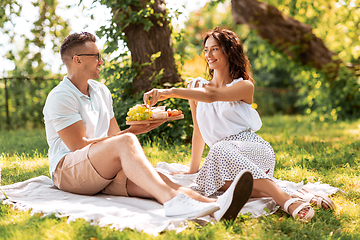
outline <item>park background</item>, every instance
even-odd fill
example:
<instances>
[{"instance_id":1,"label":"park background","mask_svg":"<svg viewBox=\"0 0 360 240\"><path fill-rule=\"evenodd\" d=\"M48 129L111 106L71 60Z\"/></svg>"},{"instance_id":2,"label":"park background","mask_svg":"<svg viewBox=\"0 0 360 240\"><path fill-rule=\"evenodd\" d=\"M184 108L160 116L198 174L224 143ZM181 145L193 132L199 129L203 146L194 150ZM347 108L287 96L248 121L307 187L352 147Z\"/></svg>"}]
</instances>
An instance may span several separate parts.
<instances>
[{"instance_id":1,"label":"park background","mask_svg":"<svg viewBox=\"0 0 360 240\"><path fill-rule=\"evenodd\" d=\"M234 30L242 40L252 66L256 87L253 107L258 111L263 120L263 127L258 133L275 148L277 160L275 177L293 181L322 181L345 190L334 197L335 202L342 206L333 213L317 209L317 216L311 225L302 225L284 217L281 211L273 216L254 220L242 216L233 223L205 227L199 230L196 226L183 233L182 238L221 238L254 237L260 239L276 236L280 238L310 238L314 236L324 239L358 239L360 234L359 213L359 192L360 77L360 4L358 0L337 1L331 0L270 0L259 2L252 0L184 1L169 1L164 7L159 0L98 1L2 0L0 14L2 69L0 73L0 164L3 170L1 184L9 184L41 175L48 175L47 147L43 125L42 110L47 94L63 77L65 70L60 61L59 47L63 38L74 31L90 31L98 36L100 49L105 61L99 81L104 82L112 92L116 117L122 129L126 128L125 121L127 110L134 105L141 102L143 92L151 88L184 87L188 77L206 77L201 36L204 32L217 26ZM167 123L149 133L138 136L152 164L162 161L189 164L192 123L190 111L187 101L176 99L170 99L164 102L167 107L181 109L186 117L181 120ZM81 221L66 227L63 219L51 219L41 220L39 216L14 212L7 206L0 205L0 236L23 239L25 235L20 231L34 231L34 238L41 235L42 229L47 232L56 231L49 226L50 222L55 222L55 228L66 228L64 236L88 239L92 238L104 239L108 236L146 238L150 237L140 233L129 231L115 233L108 229L92 227ZM29 222L40 226L38 231L25 227ZM164 233L163 238L177 238L174 233ZM316 224L319 230L313 229Z\"/></svg>"}]
</instances>

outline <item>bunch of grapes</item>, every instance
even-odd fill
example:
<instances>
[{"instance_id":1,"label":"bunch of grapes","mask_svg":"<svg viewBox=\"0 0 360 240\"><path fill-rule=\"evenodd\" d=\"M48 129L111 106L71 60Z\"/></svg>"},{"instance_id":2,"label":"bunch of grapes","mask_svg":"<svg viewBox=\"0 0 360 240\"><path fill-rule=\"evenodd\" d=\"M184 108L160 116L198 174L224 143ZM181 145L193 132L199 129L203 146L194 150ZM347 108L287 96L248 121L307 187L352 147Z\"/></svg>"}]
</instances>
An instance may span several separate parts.
<instances>
[{"instance_id":1,"label":"bunch of grapes","mask_svg":"<svg viewBox=\"0 0 360 240\"><path fill-rule=\"evenodd\" d=\"M143 105L139 104L138 104L131 108L130 108L127 114L126 120L129 121L133 121L148 120L150 119L152 115L152 111L151 111Z\"/></svg>"}]
</instances>

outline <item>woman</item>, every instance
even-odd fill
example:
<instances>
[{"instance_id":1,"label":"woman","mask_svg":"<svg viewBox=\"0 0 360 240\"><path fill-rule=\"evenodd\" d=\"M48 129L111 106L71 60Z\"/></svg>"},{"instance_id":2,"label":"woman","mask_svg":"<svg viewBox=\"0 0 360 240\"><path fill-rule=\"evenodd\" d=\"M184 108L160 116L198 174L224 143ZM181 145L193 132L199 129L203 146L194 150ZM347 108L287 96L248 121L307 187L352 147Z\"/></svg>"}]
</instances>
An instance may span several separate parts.
<instances>
[{"instance_id":1,"label":"woman","mask_svg":"<svg viewBox=\"0 0 360 240\"><path fill-rule=\"evenodd\" d=\"M180 98L189 100L194 124L190 173L200 172L196 181L206 197L212 195L219 191L225 191L230 185L237 174L243 170L250 170L254 178L252 197L272 197L285 211L301 221L308 221L314 216L314 211L309 202L319 202L320 206L333 207L333 203L329 198L317 196L307 192L306 200L299 198L292 198L293 193L280 188L271 180L275 164L275 156L272 148L269 143L260 138L255 132L260 129L262 124L258 113L251 107L254 91L254 81L251 76L251 68L241 42L234 32L224 29L215 28L204 35L203 39L205 58L207 64L210 81L200 78L193 79L189 84L188 88L154 89L144 94L144 102L153 105L157 102L169 98ZM199 170L200 163L205 143L210 146L210 150L203 165Z\"/></svg>"}]
</instances>

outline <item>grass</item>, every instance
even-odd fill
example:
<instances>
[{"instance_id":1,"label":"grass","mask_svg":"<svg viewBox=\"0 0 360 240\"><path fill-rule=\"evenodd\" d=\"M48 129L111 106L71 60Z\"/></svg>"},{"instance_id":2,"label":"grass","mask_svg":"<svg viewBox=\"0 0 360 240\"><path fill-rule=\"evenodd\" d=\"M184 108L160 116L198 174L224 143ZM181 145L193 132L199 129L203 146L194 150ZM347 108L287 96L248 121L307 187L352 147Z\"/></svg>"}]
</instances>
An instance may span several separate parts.
<instances>
[{"instance_id":1,"label":"grass","mask_svg":"<svg viewBox=\"0 0 360 240\"><path fill-rule=\"evenodd\" d=\"M0 239L360 239L360 121L328 123L320 122L313 122L309 117L299 116L275 116L271 117L263 117L263 128L257 133L272 145L276 154L277 163L275 169L275 178L297 182L315 182L320 181L339 188L344 191L331 196L338 208L333 212L315 208L316 215L310 223L304 224L295 221L281 210L270 216L253 219L246 216L240 216L233 222L223 222L199 227L194 224L187 229L179 233L172 231L165 232L156 237L132 230L116 231L106 227L93 226L81 219L67 225L67 218L58 218L54 216L44 217L39 214L32 215L28 212L13 210L10 206L0 204ZM47 146L43 129L37 130L23 130L0 132L0 165L2 165L2 185L10 184L41 175L49 176L46 156ZM154 165L158 162L177 162L189 165L190 157L190 145L184 145L165 146L159 143L153 143L144 145L145 153Z\"/></svg>"}]
</instances>

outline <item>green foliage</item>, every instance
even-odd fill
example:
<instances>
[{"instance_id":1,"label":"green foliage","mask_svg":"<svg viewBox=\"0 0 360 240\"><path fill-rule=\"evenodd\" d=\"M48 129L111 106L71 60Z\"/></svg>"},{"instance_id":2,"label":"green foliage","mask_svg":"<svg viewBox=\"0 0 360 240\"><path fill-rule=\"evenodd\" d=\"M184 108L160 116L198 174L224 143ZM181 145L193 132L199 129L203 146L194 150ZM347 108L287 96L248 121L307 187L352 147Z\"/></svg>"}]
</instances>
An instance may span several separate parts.
<instances>
[{"instance_id":1,"label":"green foliage","mask_svg":"<svg viewBox=\"0 0 360 240\"><path fill-rule=\"evenodd\" d=\"M106 83L112 93L115 116L121 129L128 128L125 123L128 110L135 105L143 103L142 97L144 92L135 92L132 84L134 79L142 74L142 67L154 64L155 60L161 55L161 51L151 56L151 62L140 64L132 62L127 47L127 39L122 31L130 24L140 25L147 31L155 24L162 24L160 20L165 20L169 22L169 26L172 30L171 18L178 17L180 13L176 10L171 12L167 9L166 14L156 13L152 7L155 1L146 1L145 6L142 6L139 0L117 1L101 0L100 3L112 9L114 13L119 13L119 18L113 18L108 26L102 26L97 35L101 37L106 36L107 42L104 52L107 54L113 53L119 49L119 43L123 45L124 51L105 65L105 69L102 73L102 77L106 79ZM182 110L185 116L184 119L172 122L168 122L146 134L139 135L140 142L153 141L158 138L163 139L164 142L171 143L178 141L188 141L192 133L191 125L192 121L189 104L185 101L180 99L170 99L160 103L168 108ZM181 87L184 83L180 83L173 85L170 84L160 85L159 82L162 77L163 69L158 72L154 72L153 76L149 80L152 82L151 87L163 88L166 87ZM174 33L173 36L176 44L181 41L182 37L179 33ZM183 55L180 53L175 55L176 61L181 63ZM141 11L137 9L141 7Z\"/></svg>"},{"instance_id":2,"label":"green foliage","mask_svg":"<svg viewBox=\"0 0 360 240\"><path fill-rule=\"evenodd\" d=\"M7 52L5 57L14 63L15 68L5 74L9 77L6 84L8 97L7 102L10 122L10 126L0 125L0 129L9 128L20 128L35 127L43 124L43 120L42 109L47 95L50 91L63 77L54 74L50 69L50 65L44 62L45 46L45 39L50 39L47 48L51 45L51 49L55 54L60 51L59 47L64 37L68 35L70 30L69 23L61 18L56 12L58 5L58 1L50 1L40 0L32 1L31 4L39 11L36 19L33 23L32 29L29 29L31 34L22 36L12 30L17 19L23 17L21 14L22 8L22 2L7 0L1 3L3 7L7 10L0 20L0 26L4 26L0 31L10 37L10 44L15 44L15 39L20 38L24 40L22 49L12 49ZM0 96L1 108L0 117L1 123L7 123L5 107L5 80L0 78ZM9 25L2 25L6 22Z\"/></svg>"},{"instance_id":3,"label":"green foliage","mask_svg":"<svg viewBox=\"0 0 360 240\"><path fill-rule=\"evenodd\" d=\"M39 11L38 19L32 23L34 28L30 29L31 35L30 37L25 36L21 36L24 41L24 47L19 50L11 50L6 54L6 58L14 62L15 66L14 70L8 73L8 75L16 77L42 77L51 75L51 72L44 62L42 54L44 53L45 47L45 40L48 36L50 40L49 44L54 53L56 53L60 51L59 47L64 37L68 35L70 30L69 23L56 14L57 1L50 1L38 0L32 3ZM11 32L12 35L10 44L14 44L14 38L17 34L9 29L1 29L5 34ZM12 22L16 19L8 15L8 21ZM18 5L18 2L13 2L13 5ZM20 9L16 15L21 15ZM7 6L11 8L14 6Z\"/></svg>"},{"instance_id":4,"label":"green foliage","mask_svg":"<svg viewBox=\"0 0 360 240\"><path fill-rule=\"evenodd\" d=\"M336 0L321 0L317 1L305 0L264 0L264 1L276 7L285 14L293 17L300 22L310 25L313 29L314 34L323 40L326 46L333 51L345 62L360 63L360 40L358 37L360 34L360 10L359 6L360 2L357 0L344 0L340 1Z\"/></svg>"},{"instance_id":5,"label":"green foliage","mask_svg":"<svg viewBox=\"0 0 360 240\"><path fill-rule=\"evenodd\" d=\"M15 15L15 16L19 16L21 12L21 5L15 0L2 0L0 4L0 29L2 29L3 28L5 23L11 22L11 17ZM6 31L6 33L9 33L9 31Z\"/></svg>"},{"instance_id":6,"label":"green foliage","mask_svg":"<svg viewBox=\"0 0 360 240\"><path fill-rule=\"evenodd\" d=\"M297 93L298 88L292 75L293 69L302 69L304 67L297 63L291 62L288 57L266 41L260 38L255 31L251 31L246 25L234 25L231 13L231 6L230 1L223 1L224 3L217 4L216 2L212 2L205 5L204 8L190 14L188 22L185 23L184 41L177 46L177 51L184 52L187 59L191 59L195 55L203 55L202 50L202 34L211 29L217 26L233 30L239 37L242 41L252 67L253 73L253 77L257 88L255 93L254 100L257 105L257 109L261 115L272 115L276 113L284 113L289 114L302 113L304 107L296 103L299 97ZM193 77L202 76L205 68L193 74L199 74Z\"/></svg>"},{"instance_id":7,"label":"green foliage","mask_svg":"<svg viewBox=\"0 0 360 240\"><path fill-rule=\"evenodd\" d=\"M7 92L8 100L7 98L7 103L9 115L9 126L7 123L7 118L5 108L5 79L0 79L0 101L3 105L0 112L0 129L6 129L31 128L43 126L43 116L42 112L46 97L53 87L54 87L60 82L61 76L56 79L32 78L26 78L22 77L18 78L10 78L6 80Z\"/></svg>"},{"instance_id":8,"label":"green foliage","mask_svg":"<svg viewBox=\"0 0 360 240\"><path fill-rule=\"evenodd\" d=\"M126 123L126 118L128 110L135 105L143 103L143 92L137 93L133 93L132 81L139 73L141 65L132 64L129 58L124 58L120 64L114 60L109 63L106 63L105 69L102 74L106 80L106 84L112 93L114 112L117 120L121 129L127 128ZM167 122L146 134L138 135L140 142L153 141L158 138L163 139L164 142L171 143L184 140L189 141L189 139L192 134L192 129L191 127L192 121L190 109L188 102L180 99L169 99L160 103L163 105L167 108L182 110L185 116L184 119L178 120L171 122ZM161 73L157 75L154 75L153 87L160 88L164 87L156 84L161 77ZM182 83L173 86L178 87L182 85ZM155 61L156 56L154 56L151 61ZM168 84L167 87L171 87L173 85Z\"/></svg>"},{"instance_id":9,"label":"green foliage","mask_svg":"<svg viewBox=\"0 0 360 240\"><path fill-rule=\"evenodd\" d=\"M309 25L313 28L314 34L322 39L327 47L336 53L338 58L345 63L340 65L339 74L335 77L310 68L300 72L295 70L302 77L296 77L301 94L299 103L306 107L305 112L309 113L313 112L320 120L329 119L333 120L351 118L355 119L360 117L360 84L359 71L357 72L348 68L349 64L360 66L360 38L358 37L360 33L360 14L359 1L343 0L345 1L327 0L316 1L304 0L266 0L268 3L273 5L285 14L290 15L299 21Z\"/></svg>"},{"instance_id":10,"label":"green foliage","mask_svg":"<svg viewBox=\"0 0 360 240\"><path fill-rule=\"evenodd\" d=\"M101 37L105 36L107 40L106 46L104 52L107 53L112 53L119 49L119 43L124 44L123 48L126 49L127 47L127 40L123 31L127 27L131 24L141 25L145 31L149 31L154 24L155 23L161 26L162 24L161 20L166 20L171 22L171 16L167 10L166 14L160 13L156 13L152 7L155 2L154 0L144 1L144 5L138 0L120 0L116 1L110 0L95 0L92 2L99 2L112 10L112 18L108 26L102 26L98 32L97 30L97 35ZM180 13L175 12L175 16Z\"/></svg>"},{"instance_id":11,"label":"green foliage","mask_svg":"<svg viewBox=\"0 0 360 240\"><path fill-rule=\"evenodd\" d=\"M359 97L360 85L359 76L343 64L340 68L338 76L333 81L333 76L328 75L321 71L308 66L303 66L297 59L292 59L258 36L246 26L233 24L230 1L217 1L206 4L204 8L190 14L189 20L185 25L184 42L178 45L179 51L184 51L189 59L196 55L201 53L202 33L217 26L230 29L237 33L243 43L252 66L257 89L255 93L254 100L261 115L271 115L276 113L295 114L293 113L311 114L322 121L326 119L334 120L360 117L360 102ZM336 52L343 61L353 64L360 64L360 50L359 27L359 8L354 7L357 3L348 1L331 1L289 0L283 1L269 0L265 2L273 5L285 14L291 15L302 22L311 25L315 34L325 40L326 45L332 50ZM342 34L338 34L339 28Z\"/></svg>"},{"instance_id":12,"label":"green foliage","mask_svg":"<svg viewBox=\"0 0 360 240\"><path fill-rule=\"evenodd\" d=\"M297 103L306 107L305 113L310 114L316 117L321 121L329 120L348 119L357 119L360 115L360 86L359 77L355 76L352 70L349 69L342 65L337 76L334 80L329 80L325 73L308 67L308 70L296 71L293 72L294 78L298 79L299 93L301 97ZM307 83L302 79L308 79Z\"/></svg>"},{"instance_id":13,"label":"green foliage","mask_svg":"<svg viewBox=\"0 0 360 240\"><path fill-rule=\"evenodd\" d=\"M315 207L315 216L310 223L303 224L293 219L280 209L274 214L257 218L252 218L247 215L240 216L233 222L218 222L201 226L193 222L189 223L188 228L178 233L174 231L166 231L155 237L135 230L127 229L119 231L105 227L100 227L81 219L67 223L68 218L58 218L53 215L44 217L41 213L32 215L29 211L14 211L11 206L0 204L0 239L149 239L287 239L359 239L360 215L360 194L359 190L360 174L360 148L358 137L360 133L360 120L352 121L322 122L316 121L310 116L284 116L276 115L269 117L263 117L263 126L258 134L273 146L276 156L276 164L274 176L279 179L297 182L301 181L314 183L319 182L329 184L342 190L331 197L337 206L336 212L328 211ZM8 144L0 158L3 171L1 184L5 185L42 175L48 176L48 161L44 155L33 154L34 151L41 152L46 148L44 129L25 131L0 132L0 146ZM154 166L159 162L174 162L188 165L190 161L191 150L189 145L177 144L169 145L156 141L144 145L144 152Z\"/></svg>"}]
</instances>

